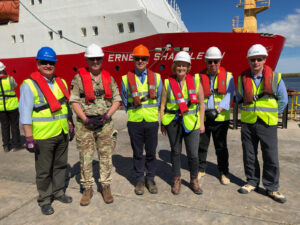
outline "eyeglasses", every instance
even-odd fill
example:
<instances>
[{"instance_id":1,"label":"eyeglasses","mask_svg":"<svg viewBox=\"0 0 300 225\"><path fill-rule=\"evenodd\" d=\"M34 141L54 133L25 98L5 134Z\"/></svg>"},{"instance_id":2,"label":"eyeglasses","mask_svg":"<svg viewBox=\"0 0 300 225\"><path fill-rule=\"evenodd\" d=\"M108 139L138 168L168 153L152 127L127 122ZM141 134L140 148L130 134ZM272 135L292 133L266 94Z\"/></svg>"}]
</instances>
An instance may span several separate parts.
<instances>
[{"instance_id":1,"label":"eyeglasses","mask_svg":"<svg viewBox=\"0 0 300 225\"><path fill-rule=\"evenodd\" d=\"M264 60L263 58L251 58L250 61L252 62L256 62L254 61L260 62Z\"/></svg>"},{"instance_id":2,"label":"eyeglasses","mask_svg":"<svg viewBox=\"0 0 300 225\"><path fill-rule=\"evenodd\" d=\"M139 60L146 61L148 60L148 57L134 57L135 62L136 61L141 61Z\"/></svg>"},{"instance_id":3,"label":"eyeglasses","mask_svg":"<svg viewBox=\"0 0 300 225\"><path fill-rule=\"evenodd\" d=\"M100 57L92 57L87 59L89 59L89 60L93 62L93 61L97 60L95 61L100 61L104 58Z\"/></svg>"},{"instance_id":4,"label":"eyeglasses","mask_svg":"<svg viewBox=\"0 0 300 225\"><path fill-rule=\"evenodd\" d=\"M175 67L188 67L188 64L181 63L183 64L179 63L174 64L177 66Z\"/></svg>"},{"instance_id":5,"label":"eyeglasses","mask_svg":"<svg viewBox=\"0 0 300 225\"><path fill-rule=\"evenodd\" d=\"M207 63L210 64L215 63L213 64L217 64L221 61L219 60L208 60Z\"/></svg>"},{"instance_id":6,"label":"eyeglasses","mask_svg":"<svg viewBox=\"0 0 300 225\"><path fill-rule=\"evenodd\" d=\"M52 66L53 66L57 63L53 61L40 60L39 63L41 65L48 65L48 64Z\"/></svg>"}]
</instances>

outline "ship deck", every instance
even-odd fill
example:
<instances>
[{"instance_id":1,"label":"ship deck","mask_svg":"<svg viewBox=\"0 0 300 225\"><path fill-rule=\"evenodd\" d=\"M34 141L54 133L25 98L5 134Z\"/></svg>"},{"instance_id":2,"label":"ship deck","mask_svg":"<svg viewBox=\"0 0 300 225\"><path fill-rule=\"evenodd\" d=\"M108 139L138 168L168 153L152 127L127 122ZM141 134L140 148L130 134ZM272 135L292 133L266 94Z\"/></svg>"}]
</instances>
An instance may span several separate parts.
<instances>
[{"instance_id":1,"label":"ship deck","mask_svg":"<svg viewBox=\"0 0 300 225\"><path fill-rule=\"evenodd\" d=\"M182 154L182 176L183 180L181 193L175 197L170 191L172 182L170 158L170 149L168 139L159 133L159 139L157 151L157 177L155 178L159 191L158 195L152 195L147 190L143 196L137 196L134 192L134 178L132 170L132 152L126 126L127 116L124 111L119 111L114 115L115 127L119 132L117 147L113 154L113 180L112 189L114 197L114 203L108 205L104 203L101 194L95 191L98 187L94 186L94 194L90 206L82 207L78 204L81 197L79 181L80 177L80 168L75 141L70 143L69 152L69 170L67 182L67 194L73 197L73 202L69 204L63 204L57 201L52 202L55 212L52 216L43 216L36 202L37 196L35 182L34 155L29 153L24 149L17 152L4 153L0 150L0 224L10 225L21 224L145 224L257 224L300 224L300 181L299 177L300 171L299 139L300 122L288 121L288 129L278 129L280 169L280 190L287 198L287 203L281 204L276 202L266 196L262 184L257 192L253 192L247 195L242 195L237 192L238 188L245 183L240 135L240 129L234 130L229 129L228 140L230 175L231 183L225 186L220 184L217 171L216 158L212 141L209 147L207 174L201 182L201 186L204 191L203 195L196 195L188 188L189 176L185 148ZM93 165L95 179L99 177L96 153Z\"/></svg>"}]
</instances>

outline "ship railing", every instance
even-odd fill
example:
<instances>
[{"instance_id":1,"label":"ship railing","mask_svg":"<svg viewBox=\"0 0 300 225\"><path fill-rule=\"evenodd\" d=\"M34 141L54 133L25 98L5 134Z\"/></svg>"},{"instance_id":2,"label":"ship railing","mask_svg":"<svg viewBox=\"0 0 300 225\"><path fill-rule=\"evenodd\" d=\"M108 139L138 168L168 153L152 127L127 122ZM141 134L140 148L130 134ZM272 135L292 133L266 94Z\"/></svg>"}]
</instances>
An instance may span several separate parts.
<instances>
[{"instance_id":1,"label":"ship railing","mask_svg":"<svg viewBox=\"0 0 300 225\"><path fill-rule=\"evenodd\" d=\"M294 119L292 120L298 121L300 120L299 116L300 110L300 104L298 100L299 100L298 96L300 95L300 92L296 92L295 90L290 90L288 91L289 101L289 105L288 103L289 109L289 119Z\"/></svg>"},{"instance_id":2,"label":"ship railing","mask_svg":"<svg viewBox=\"0 0 300 225\"><path fill-rule=\"evenodd\" d=\"M269 7L270 5L270 0L256 0L256 7ZM245 4L245 0L234 0L234 4L235 4L237 8L242 7L249 5L251 5L246 3Z\"/></svg>"},{"instance_id":3,"label":"ship railing","mask_svg":"<svg viewBox=\"0 0 300 225\"><path fill-rule=\"evenodd\" d=\"M232 27L235 28L242 28L243 26L243 22L244 18L240 18L239 16L234 16L236 17L233 17L232 23Z\"/></svg>"}]
</instances>

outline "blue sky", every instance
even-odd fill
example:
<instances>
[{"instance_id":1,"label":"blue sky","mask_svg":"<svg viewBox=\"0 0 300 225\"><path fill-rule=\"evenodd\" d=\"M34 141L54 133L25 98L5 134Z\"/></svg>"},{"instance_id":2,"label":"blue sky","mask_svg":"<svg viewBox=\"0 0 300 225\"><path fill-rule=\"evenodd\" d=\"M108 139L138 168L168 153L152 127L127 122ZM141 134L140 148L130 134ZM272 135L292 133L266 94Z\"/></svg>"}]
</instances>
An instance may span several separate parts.
<instances>
[{"instance_id":1,"label":"blue sky","mask_svg":"<svg viewBox=\"0 0 300 225\"><path fill-rule=\"evenodd\" d=\"M277 65L276 71L286 73L293 73L297 72L300 73L300 0L271 0L270 7L269 9L258 14L257 13L258 27L258 32L266 33L279 34L286 38L285 46ZM243 17L243 8L236 8L234 2L238 2L238 0L175 0L181 9L182 19L190 32L232 32L232 18L235 16Z\"/></svg>"}]
</instances>

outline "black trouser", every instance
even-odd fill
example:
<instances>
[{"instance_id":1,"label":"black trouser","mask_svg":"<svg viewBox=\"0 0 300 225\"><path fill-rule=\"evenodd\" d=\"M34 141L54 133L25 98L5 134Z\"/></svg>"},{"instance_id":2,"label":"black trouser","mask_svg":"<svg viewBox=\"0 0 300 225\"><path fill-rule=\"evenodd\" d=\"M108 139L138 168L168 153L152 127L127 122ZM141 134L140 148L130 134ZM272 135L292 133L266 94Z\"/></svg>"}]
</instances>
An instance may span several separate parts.
<instances>
[{"instance_id":1,"label":"black trouser","mask_svg":"<svg viewBox=\"0 0 300 225\"><path fill-rule=\"evenodd\" d=\"M206 158L207 160L207 154L210 141L210 137L212 133L212 135L215 148L215 151L217 156L217 160L218 168L221 173L228 174L229 170L229 165L228 161L229 157L227 146L227 136L229 124L229 121L220 122L212 121L206 121L205 124L205 133L201 134L200 134L199 155L199 171L204 172L206 169L207 163Z\"/></svg>"},{"instance_id":2,"label":"black trouser","mask_svg":"<svg viewBox=\"0 0 300 225\"><path fill-rule=\"evenodd\" d=\"M55 137L44 140L36 140L37 144L37 150L35 154L36 183L39 194L38 199L38 204L41 206L51 203L52 197L56 198L64 194L63 190L65 186L65 180L67 164L68 154L68 135L63 133Z\"/></svg>"},{"instance_id":3,"label":"black trouser","mask_svg":"<svg viewBox=\"0 0 300 225\"><path fill-rule=\"evenodd\" d=\"M0 111L0 117L1 125L2 137L3 147L7 146L8 147L10 140L10 133L12 133L12 143L13 147L16 147L21 145L20 139L19 120L19 113L18 109L14 109L16 110L6 111ZM11 128L11 132L10 130Z\"/></svg>"},{"instance_id":4,"label":"black trouser","mask_svg":"<svg viewBox=\"0 0 300 225\"><path fill-rule=\"evenodd\" d=\"M144 172L146 168L146 179L154 180L155 173L156 167L156 151L158 140L158 129L159 125L158 122L144 122L146 121L138 122L134 122L128 121L127 125L131 143L131 146L133 150L133 164L136 178L137 182L139 180L144 181ZM145 145L146 158L144 163L143 156L143 151Z\"/></svg>"},{"instance_id":5,"label":"black trouser","mask_svg":"<svg viewBox=\"0 0 300 225\"><path fill-rule=\"evenodd\" d=\"M186 133L181 123L181 119L177 121L173 121L168 125L166 127L167 132L171 148L171 159L173 175L176 176L181 176L180 167L181 169L181 161L180 157L182 149L182 140L184 139L187 155L190 172L190 178L193 179L197 178L198 170L198 149L200 133L199 129Z\"/></svg>"},{"instance_id":6,"label":"black trouser","mask_svg":"<svg viewBox=\"0 0 300 225\"><path fill-rule=\"evenodd\" d=\"M267 190L273 191L277 191L279 187L279 172L278 149L277 126L269 126L265 124L262 120L258 119L256 123L252 124L242 123L241 133L241 137L243 150L243 157L245 174L247 179L248 184L254 186L258 186L260 181L260 169L259 162L257 157L258 149L258 143L260 142L262 152L263 164L263 169L262 182L264 186Z\"/></svg>"}]
</instances>

